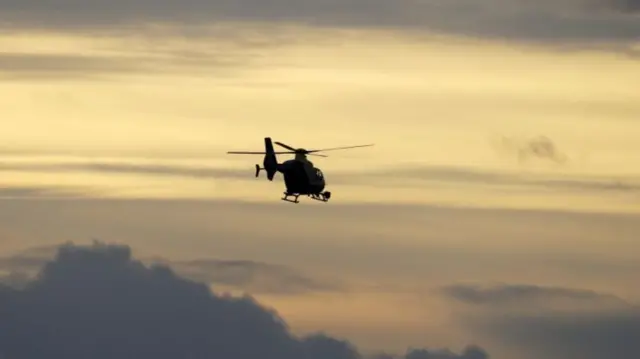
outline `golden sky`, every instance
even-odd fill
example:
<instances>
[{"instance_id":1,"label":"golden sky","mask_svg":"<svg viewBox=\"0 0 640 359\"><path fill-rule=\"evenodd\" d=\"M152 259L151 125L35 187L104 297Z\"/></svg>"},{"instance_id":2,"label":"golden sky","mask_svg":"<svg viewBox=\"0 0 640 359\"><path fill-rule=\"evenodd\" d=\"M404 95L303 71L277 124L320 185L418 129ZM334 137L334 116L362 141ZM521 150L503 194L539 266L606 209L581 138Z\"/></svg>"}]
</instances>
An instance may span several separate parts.
<instances>
[{"instance_id":1,"label":"golden sky","mask_svg":"<svg viewBox=\"0 0 640 359\"><path fill-rule=\"evenodd\" d=\"M154 38L150 40L143 37L92 39L80 34L64 35L42 33L0 37L5 63L0 94L3 115L9 122L0 135L4 147L13 160L52 161L32 155L90 156L129 162L147 158L153 165L219 167L245 170L250 181L251 166L262 158L222 156L226 150L260 150L265 135L298 147L317 148L374 142L377 147L333 154L315 162L325 171L329 185L342 172L374 172L354 182L361 186L347 187L339 180L333 189L343 201L364 200L437 202L527 207L532 206L588 210L593 207L619 211L638 211L634 193L640 171L637 166L640 104L637 88L640 72L636 59L598 51L560 52L540 47L435 36L421 37L391 31L335 30L296 27L297 40L251 45L224 39ZM272 199L264 184L248 186L236 178L174 179L126 174L59 173L49 168L49 174L5 173L8 183L91 186L127 194L217 197ZM521 147L541 136L547 137L568 160L563 166L546 159L530 160L524 165L518 163L516 150L498 144L505 137ZM629 186L631 191L564 187L555 190L522 182L547 179ZM462 177L471 170L520 177L507 187ZM450 168L463 171L454 179L430 184L430 172ZM390 175L396 176L392 188L370 189L390 180Z\"/></svg>"},{"instance_id":2,"label":"golden sky","mask_svg":"<svg viewBox=\"0 0 640 359\"><path fill-rule=\"evenodd\" d=\"M549 40L547 30L530 21L511 33L487 20L467 27L453 20L448 23L421 13L412 18L409 10L394 12L387 21L424 19L433 30L389 26L336 24L308 25L282 20L222 22L193 29L167 24L103 32L84 23L105 20L83 8L78 11L78 28L68 28L53 15L51 28L21 27L0 34L0 187L3 233L0 254L70 240L81 242L96 237L129 244L143 257L188 258L205 257L238 258L286 265L312 273L343 278L349 291L297 295L255 294L283 314L294 328L306 331L324 329L350 339L363 348L400 351L409 346L463 346L474 338L455 320L454 309L432 289L461 282L528 284L591 289L639 299L640 293L633 286L640 261L640 220L640 63L631 40L638 27L628 18L610 33L603 26L577 38ZM253 179L253 165L262 161L260 156L227 156L226 150L262 150L264 136L304 149L375 143L373 148L328 153L328 158L311 158L324 172L333 197L326 205L304 200L296 206L281 203L282 180ZM499 355L513 354L496 339L477 339ZM536 156L529 148L535 145L553 145L553 154ZM495 0L496 5L510 3L525 14L528 8L519 1ZM570 24L578 29L596 16L589 14ZM529 359L524 349L513 359ZM441 3L443 15L453 11ZM544 1L543 12L554 8ZM562 23L549 21L551 30ZM76 198L56 200L50 196Z\"/></svg>"}]
</instances>

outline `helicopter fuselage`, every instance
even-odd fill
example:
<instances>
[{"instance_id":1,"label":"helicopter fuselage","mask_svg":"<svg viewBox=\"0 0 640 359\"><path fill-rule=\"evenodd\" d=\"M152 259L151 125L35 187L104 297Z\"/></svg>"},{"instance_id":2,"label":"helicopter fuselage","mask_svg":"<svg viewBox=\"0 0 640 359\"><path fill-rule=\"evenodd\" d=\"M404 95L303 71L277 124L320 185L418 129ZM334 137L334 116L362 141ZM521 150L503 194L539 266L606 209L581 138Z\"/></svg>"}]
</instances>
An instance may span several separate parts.
<instances>
[{"instance_id":1,"label":"helicopter fuselage","mask_svg":"<svg viewBox=\"0 0 640 359\"><path fill-rule=\"evenodd\" d=\"M311 161L298 159L288 160L282 163L278 164L278 172L283 174L287 193L304 195L321 194L326 186L326 182L323 174L321 170L314 166Z\"/></svg>"}]
</instances>

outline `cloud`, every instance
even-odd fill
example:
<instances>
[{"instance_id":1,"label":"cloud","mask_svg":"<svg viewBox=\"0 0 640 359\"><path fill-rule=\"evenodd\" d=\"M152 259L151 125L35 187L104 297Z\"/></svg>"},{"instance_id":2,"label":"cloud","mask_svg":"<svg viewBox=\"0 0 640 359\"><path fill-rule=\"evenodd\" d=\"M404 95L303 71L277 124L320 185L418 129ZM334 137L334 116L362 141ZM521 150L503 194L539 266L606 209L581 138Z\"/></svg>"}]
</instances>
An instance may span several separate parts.
<instances>
[{"instance_id":1,"label":"cloud","mask_svg":"<svg viewBox=\"0 0 640 359\"><path fill-rule=\"evenodd\" d=\"M305 274L296 269L285 266L247 260L200 259L185 261L168 261L176 271L188 278L206 283L230 285L254 293L281 294L297 294L320 291L326 291L347 290L336 279L324 280Z\"/></svg>"},{"instance_id":2,"label":"cloud","mask_svg":"<svg viewBox=\"0 0 640 359\"><path fill-rule=\"evenodd\" d=\"M121 163L108 162L60 163L31 163L0 163L0 171L50 172L91 172L111 174L129 174L159 176L180 177L200 179L212 179L216 178L235 179L248 179L248 172L226 168L222 168L164 165Z\"/></svg>"},{"instance_id":3,"label":"cloud","mask_svg":"<svg viewBox=\"0 0 640 359\"><path fill-rule=\"evenodd\" d=\"M351 343L321 333L300 337L293 335L284 320L274 311L261 305L250 296L238 297L215 294L206 285L181 278L171 268L160 265L147 266L133 258L130 247L96 242L91 246L77 246L70 243L60 247L54 259L45 264L38 276L21 290L0 286L0 356L26 359L46 357L59 358L146 358L205 357L286 359L315 358L357 359L363 357ZM476 348L474 356L468 356L469 350L459 358L472 359L486 359L481 350ZM418 353L406 359L420 357Z\"/></svg>"},{"instance_id":4,"label":"cloud","mask_svg":"<svg viewBox=\"0 0 640 359\"><path fill-rule=\"evenodd\" d=\"M59 246L40 246L30 248L9 256L0 258L0 271L37 271L47 262L53 258L56 253Z\"/></svg>"},{"instance_id":5,"label":"cloud","mask_svg":"<svg viewBox=\"0 0 640 359\"><path fill-rule=\"evenodd\" d=\"M212 295L206 286L178 278L169 268L161 267L147 268L139 262L131 260L130 250L126 247L98 246L88 249L70 246L60 249L56 260L47 264L37 280L21 291L4 290L0 296L2 307L0 326L0 349L6 357L34 358L42 356L76 358L89 356L97 358L136 356L142 358L166 358L184 355L204 356L220 356L240 358L293 358L306 347L290 335L286 326L276 315L261 307L250 298L231 299Z\"/></svg>"},{"instance_id":6,"label":"cloud","mask_svg":"<svg viewBox=\"0 0 640 359\"><path fill-rule=\"evenodd\" d=\"M481 348L476 346L469 346L463 349L462 353L457 354L447 349L439 350L417 349L409 349L404 356L400 357L404 359L489 359L488 353ZM367 359L397 359L399 357L387 354L378 354Z\"/></svg>"},{"instance_id":7,"label":"cloud","mask_svg":"<svg viewBox=\"0 0 640 359\"><path fill-rule=\"evenodd\" d=\"M635 13L640 12L640 1L638 0L609 0L609 1L613 6L621 11L631 13Z\"/></svg>"},{"instance_id":8,"label":"cloud","mask_svg":"<svg viewBox=\"0 0 640 359\"><path fill-rule=\"evenodd\" d=\"M108 3L93 1L54 0L44 3L34 3L15 0L1 0L0 5L0 22L10 27L37 28L52 28L70 30L98 31L106 29L117 32L137 31L146 23L156 23L184 25L208 25L223 22L294 22L311 25L366 28L383 27L444 33L505 39L552 42L561 41L575 42L636 41L640 30L640 25L634 15L639 10L637 1L625 0L563 0L553 1L493 0L480 2L473 0L400 0L391 2L383 0L275 0L266 2L257 0L186 0L179 3L144 0L115 0Z\"/></svg>"},{"instance_id":9,"label":"cloud","mask_svg":"<svg viewBox=\"0 0 640 359\"><path fill-rule=\"evenodd\" d=\"M22 288L28 284L34 277L44 264L51 260L55 255L59 246L40 246L36 247L32 247L9 256L0 257L0 285L4 284L14 288Z\"/></svg>"},{"instance_id":10,"label":"cloud","mask_svg":"<svg viewBox=\"0 0 640 359\"><path fill-rule=\"evenodd\" d=\"M522 141L512 138L503 137L500 144L500 149L516 154L520 163L523 163L531 158L550 161L559 164L565 164L569 159L567 155L561 152L555 142L545 136L538 136L538 137L527 139Z\"/></svg>"},{"instance_id":11,"label":"cloud","mask_svg":"<svg viewBox=\"0 0 640 359\"><path fill-rule=\"evenodd\" d=\"M527 285L502 285L491 288L482 288L475 286L458 285L445 288L443 292L450 298L483 310L471 315L466 314L464 321L479 333L489 334L493 340L526 354L528 358L571 359L592 359L613 358L628 359L640 357L640 343L637 339L640 332L640 306L612 295L578 289ZM558 299L564 300L563 305L557 306ZM583 306L584 302L590 302L590 306Z\"/></svg>"},{"instance_id":12,"label":"cloud","mask_svg":"<svg viewBox=\"0 0 640 359\"><path fill-rule=\"evenodd\" d=\"M0 187L0 198L26 198L24 199L33 198L78 198L83 197L88 194L88 190L74 187L56 186L7 186L3 187Z\"/></svg>"},{"instance_id":13,"label":"cloud","mask_svg":"<svg viewBox=\"0 0 640 359\"><path fill-rule=\"evenodd\" d=\"M142 263L159 264L169 266L180 275L191 280L212 285L226 285L252 294L277 294L292 295L312 292L339 291L348 290L336 279L321 279L311 275L305 274L299 270L286 266L248 260L203 259L178 261L159 258L141 258ZM21 286L33 277L43 266L54 258L59 246L39 246L24 250L12 255L0 258L0 272L8 273L4 277L0 276L0 282L14 286Z\"/></svg>"},{"instance_id":14,"label":"cloud","mask_svg":"<svg viewBox=\"0 0 640 359\"><path fill-rule=\"evenodd\" d=\"M626 310L586 313L562 313L552 312L522 315L496 317L488 323L485 328L489 330L504 344L526 350L534 356L552 359L598 359L609 358L630 359L640 357L640 344L637 339L640 332L640 308Z\"/></svg>"}]
</instances>

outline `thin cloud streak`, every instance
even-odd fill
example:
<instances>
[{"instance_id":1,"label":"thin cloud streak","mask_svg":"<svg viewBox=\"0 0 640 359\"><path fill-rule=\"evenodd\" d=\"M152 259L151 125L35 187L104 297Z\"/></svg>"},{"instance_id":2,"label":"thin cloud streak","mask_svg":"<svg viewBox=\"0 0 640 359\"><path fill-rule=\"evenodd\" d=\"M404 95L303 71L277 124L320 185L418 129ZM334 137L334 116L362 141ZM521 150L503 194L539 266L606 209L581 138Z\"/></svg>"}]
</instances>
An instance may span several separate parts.
<instances>
[{"instance_id":1,"label":"thin cloud streak","mask_svg":"<svg viewBox=\"0 0 640 359\"><path fill-rule=\"evenodd\" d=\"M557 299L564 299L579 302L596 302L600 304L611 304L629 306L628 302L616 296L609 294L605 294L592 290L561 287L554 287L534 285L517 285L513 284L494 286L486 286L458 284L442 288L442 293L450 298L463 303L480 306L485 305L495 306L497 308L505 305L522 304L530 305L536 303L548 304Z\"/></svg>"},{"instance_id":2,"label":"thin cloud streak","mask_svg":"<svg viewBox=\"0 0 640 359\"><path fill-rule=\"evenodd\" d=\"M46 172L51 173L59 172L76 173L92 172L110 174L131 174L155 176L186 177L186 178L205 179L209 180L218 178L244 180L248 178L248 172L226 168L196 167L160 165L118 163L101 163L95 162L93 163L8 163L0 164L0 171Z\"/></svg>"},{"instance_id":3,"label":"thin cloud streak","mask_svg":"<svg viewBox=\"0 0 640 359\"><path fill-rule=\"evenodd\" d=\"M382 170L350 172L338 171L327 174L328 181L334 184L343 184L356 185L365 183L378 185L383 184L389 186L418 187L432 183L455 183L473 185L484 185L510 187L544 188L554 190L610 193L608 192L640 192L640 179L634 177L628 178L595 178L591 177L575 178L554 178L549 176L521 175L514 173L476 170L462 167L424 166L417 166L412 168L401 167L394 169L387 168ZM168 177L179 177L209 180L216 179L255 180L248 171L221 167L187 166L122 163L93 162L75 163L34 163L0 162L0 171L11 171L59 173L77 173L90 172L108 174L129 174Z\"/></svg>"},{"instance_id":4,"label":"thin cloud streak","mask_svg":"<svg viewBox=\"0 0 640 359\"><path fill-rule=\"evenodd\" d=\"M400 168L394 171L389 170L363 175L367 176L380 176L389 178L408 179L413 179L426 182L456 182L461 183L505 186L512 187L516 186L520 187L524 186L560 190L569 190L607 192L635 192L640 190L640 184L637 178L603 179L589 177L572 179L554 178L532 175L520 175L511 173L474 170L460 167L421 166L413 169Z\"/></svg>"},{"instance_id":5,"label":"thin cloud streak","mask_svg":"<svg viewBox=\"0 0 640 359\"><path fill-rule=\"evenodd\" d=\"M111 79L118 75L181 74L195 74L204 72L210 75L231 76L250 65L255 65L255 60L258 56L247 51L228 49L224 51L188 51L181 49L167 49L163 50L143 49L136 49L133 45L129 45L128 56L117 54L110 55L92 54L81 55L66 53L57 54L8 52L0 53L0 75L4 79L11 80L32 79L41 81L44 77L48 80L77 78L82 79Z\"/></svg>"}]
</instances>

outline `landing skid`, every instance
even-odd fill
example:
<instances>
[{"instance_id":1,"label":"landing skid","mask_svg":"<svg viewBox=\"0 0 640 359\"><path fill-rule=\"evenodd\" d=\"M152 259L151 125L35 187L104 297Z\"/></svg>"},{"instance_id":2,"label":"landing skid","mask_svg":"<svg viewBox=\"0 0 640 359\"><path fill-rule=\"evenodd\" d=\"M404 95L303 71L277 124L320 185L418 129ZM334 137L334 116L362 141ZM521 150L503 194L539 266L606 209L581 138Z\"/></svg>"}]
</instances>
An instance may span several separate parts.
<instances>
[{"instance_id":1,"label":"landing skid","mask_svg":"<svg viewBox=\"0 0 640 359\"><path fill-rule=\"evenodd\" d=\"M284 196L281 199L281 200L293 203L299 203L298 196L299 198L300 194L295 194L284 192ZM294 197L294 199L292 200L288 198L290 197Z\"/></svg>"},{"instance_id":2,"label":"landing skid","mask_svg":"<svg viewBox=\"0 0 640 359\"><path fill-rule=\"evenodd\" d=\"M331 196L331 192L326 191L328 192L309 194L306 195L312 199L323 202L328 202ZM298 199L301 194L297 193L290 193L284 192L284 196L281 199L281 200L293 203L299 203L299 199ZM293 200L288 197L293 197L294 199Z\"/></svg>"},{"instance_id":3,"label":"landing skid","mask_svg":"<svg viewBox=\"0 0 640 359\"><path fill-rule=\"evenodd\" d=\"M313 194L307 195L311 198L318 201L324 202L328 202L328 201L330 197L330 192L324 192L324 193L317 194ZM328 195L326 194L328 193Z\"/></svg>"}]
</instances>

